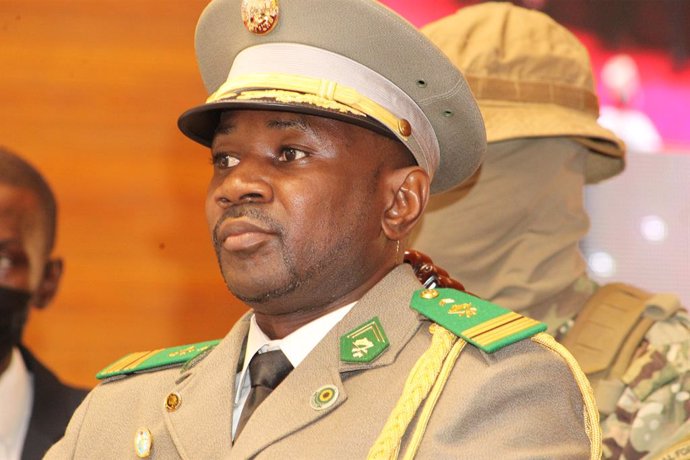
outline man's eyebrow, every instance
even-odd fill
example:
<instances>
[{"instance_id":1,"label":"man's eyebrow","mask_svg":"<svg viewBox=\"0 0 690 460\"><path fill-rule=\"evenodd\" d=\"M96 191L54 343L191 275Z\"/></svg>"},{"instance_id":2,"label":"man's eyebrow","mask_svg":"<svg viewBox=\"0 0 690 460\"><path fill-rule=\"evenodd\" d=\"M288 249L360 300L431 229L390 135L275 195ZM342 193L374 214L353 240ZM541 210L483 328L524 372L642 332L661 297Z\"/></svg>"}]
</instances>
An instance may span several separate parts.
<instances>
[{"instance_id":1,"label":"man's eyebrow","mask_svg":"<svg viewBox=\"0 0 690 460\"><path fill-rule=\"evenodd\" d=\"M0 248L20 243L20 240L17 238L8 238L4 239L0 239Z\"/></svg>"},{"instance_id":2,"label":"man's eyebrow","mask_svg":"<svg viewBox=\"0 0 690 460\"><path fill-rule=\"evenodd\" d=\"M301 118L285 119L279 119L271 119L266 122L266 127L273 129L290 129L295 128L304 131L309 131L314 132L314 130L306 120ZM215 131L214 135L224 135L231 134L235 129L235 125L229 120L218 125Z\"/></svg>"},{"instance_id":3,"label":"man's eyebrow","mask_svg":"<svg viewBox=\"0 0 690 460\"><path fill-rule=\"evenodd\" d=\"M291 119L271 119L266 122L266 127L274 129L288 129L295 128L299 129L303 131L313 131L313 129L305 119L301 118L293 118Z\"/></svg>"},{"instance_id":4,"label":"man's eyebrow","mask_svg":"<svg viewBox=\"0 0 690 460\"><path fill-rule=\"evenodd\" d=\"M231 133L235 129L235 125L230 122L224 122L226 123L219 124L216 129L214 135L220 135L218 134L226 135Z\"/></svg>"}]
</instances>

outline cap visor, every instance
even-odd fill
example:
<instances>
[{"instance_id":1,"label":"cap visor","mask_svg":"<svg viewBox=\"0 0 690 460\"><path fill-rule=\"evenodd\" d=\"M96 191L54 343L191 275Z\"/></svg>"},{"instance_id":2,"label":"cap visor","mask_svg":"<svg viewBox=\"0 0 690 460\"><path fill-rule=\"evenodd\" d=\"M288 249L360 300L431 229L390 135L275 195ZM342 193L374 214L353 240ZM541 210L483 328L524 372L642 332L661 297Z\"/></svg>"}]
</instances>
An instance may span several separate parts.
<instances>
[{"instance_id":1,"label":"cap visor","mask_svg":"<svg viewBox=\"0 0 690 460\"><path fill-rule=\"evenodd\" d=\"M354 115L304 104L282 103L271 100L262 101L252 100L231 100L204 104L188 110L181 115L178 120L178 127L189 138L207 147L211 146L222 112L234 110L259 110L289 112L324 117L352 124L368 129L397 141L396 136L382 124L371 117Z\"/></svg>"}]
</instances>

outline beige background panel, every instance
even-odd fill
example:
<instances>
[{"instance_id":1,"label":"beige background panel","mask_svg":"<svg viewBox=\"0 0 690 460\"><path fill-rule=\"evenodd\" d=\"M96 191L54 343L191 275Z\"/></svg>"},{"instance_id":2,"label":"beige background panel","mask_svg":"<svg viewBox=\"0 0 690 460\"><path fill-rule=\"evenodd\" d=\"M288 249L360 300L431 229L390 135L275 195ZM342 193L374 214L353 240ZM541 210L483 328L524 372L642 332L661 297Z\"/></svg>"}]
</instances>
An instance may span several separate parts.
<instances>
[{"instance_id":1,"label":"beige background panel","mask_svg":"<svg viewBox=\"0 0 690 460\"><path fill-rule=\"evenodd\" d=\"M66 260L66 271L56 301L44 311L33 311L25 337L28 346L67 382L89 386L95 384L94 372L126 353L222 337L246 308L226 291L218 270L205 223L203 207L206 186L211 173L208 151L183 137L175 127L178 114L206 98L193 57L193 36L196 20L206 2L198 0L147 1L2 0L0 8L0 142L33 162L46 176L56 192L60 206L57 253Z\"/></svg>"}]
</instances>

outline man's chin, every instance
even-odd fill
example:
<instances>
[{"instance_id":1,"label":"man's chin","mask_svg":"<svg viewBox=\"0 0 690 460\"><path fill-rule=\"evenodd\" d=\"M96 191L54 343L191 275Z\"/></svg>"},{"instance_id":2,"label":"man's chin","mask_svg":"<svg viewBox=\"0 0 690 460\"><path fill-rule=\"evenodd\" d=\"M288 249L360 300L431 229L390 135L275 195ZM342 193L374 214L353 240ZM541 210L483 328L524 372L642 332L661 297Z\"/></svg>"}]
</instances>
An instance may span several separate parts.
<instances>
[{"instance_id":1,"label":"man's chin","mask_svg":"<svg viewBox=\"0 0 690 460\"><path fill-rule=\"evenodd\" d=\"M295 280L280 285L270 286L263 285L259 286L254 285L250 287L248 286L241 286L226 279L226 284L231 293L240 300L249 305L260 304L264 304L281 298L295 291L301 283Z\"/></svg>"}]
</instances>

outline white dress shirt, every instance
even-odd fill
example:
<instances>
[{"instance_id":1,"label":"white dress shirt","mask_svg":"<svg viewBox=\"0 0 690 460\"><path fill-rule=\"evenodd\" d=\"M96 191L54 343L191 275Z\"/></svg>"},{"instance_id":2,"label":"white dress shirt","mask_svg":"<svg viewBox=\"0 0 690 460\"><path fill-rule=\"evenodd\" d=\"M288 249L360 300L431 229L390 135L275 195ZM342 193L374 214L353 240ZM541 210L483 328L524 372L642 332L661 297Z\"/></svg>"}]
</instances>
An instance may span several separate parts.
<instances>
[{"instance_id":1,"label":"white dress shirt","mask_svg":"<svg viewBox=\"0 0 690 460\"><path fill-rule=\"evenodd\" d=\"M33 401L33 376L29 373L19 351L15 346L12 350L9 367L0 376L0 460L19 460L28 428L30 419Z\"/></svg>"},{"instance_id":2,"label":"white dress shirt","mask_svg":"<svg viewBox=\"0 0 690 460\"><path fill-rule=\"evenodd\" d=\"M251 383L248 368L249 363L255 354L281 349L295 369L324 337L354 306L356 301L314 320L301 327L282 339L278 340L271 340L261 329L256 322L255 317L251 316L242 371L236 375L236 387L232 423L232 435L234 440L241 413L251 388Z\"/></svg>"}]
</instances>

